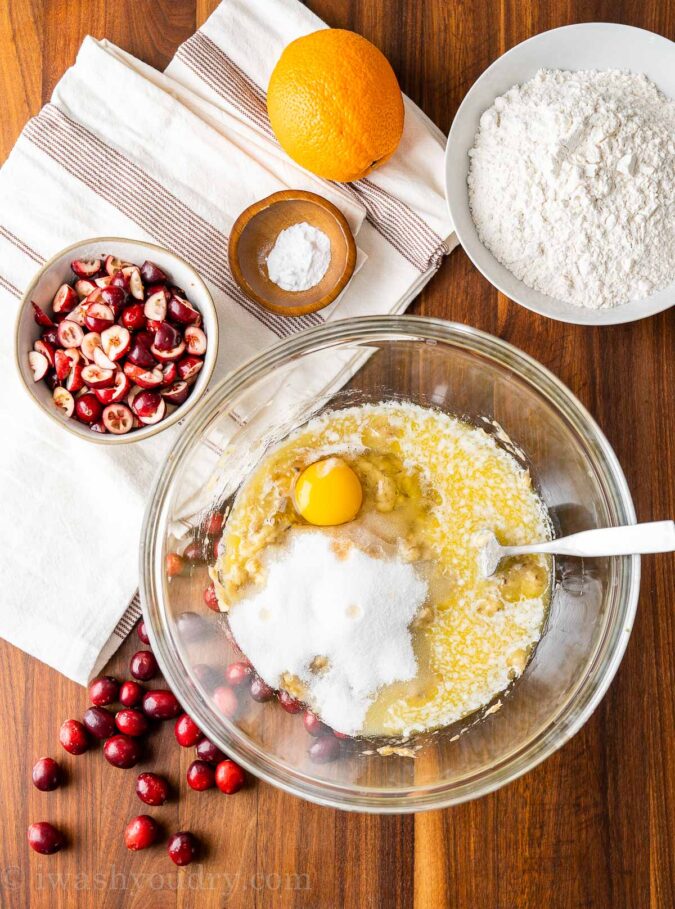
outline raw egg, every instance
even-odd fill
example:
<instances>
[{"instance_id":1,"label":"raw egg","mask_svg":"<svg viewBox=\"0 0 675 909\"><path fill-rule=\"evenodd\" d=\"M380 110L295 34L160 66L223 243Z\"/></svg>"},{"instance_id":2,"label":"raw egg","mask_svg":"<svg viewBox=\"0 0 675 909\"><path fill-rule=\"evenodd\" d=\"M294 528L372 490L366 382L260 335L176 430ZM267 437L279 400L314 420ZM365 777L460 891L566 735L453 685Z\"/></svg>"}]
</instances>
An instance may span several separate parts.
<instances>
[{"instance_id":1,"label":"raw egg","mask_svg":"<svg viewBox=\"0 0 675 909\"><path fill-rule=\"evenodd\" d=\"M302 472L296 483L294 496L296 511L311 524L321 526L337 525L349 522L355 518L361 506L363 497L361 484L356 474L346 462L336 456L314 462Z\"/></svg>"}]
</instances>

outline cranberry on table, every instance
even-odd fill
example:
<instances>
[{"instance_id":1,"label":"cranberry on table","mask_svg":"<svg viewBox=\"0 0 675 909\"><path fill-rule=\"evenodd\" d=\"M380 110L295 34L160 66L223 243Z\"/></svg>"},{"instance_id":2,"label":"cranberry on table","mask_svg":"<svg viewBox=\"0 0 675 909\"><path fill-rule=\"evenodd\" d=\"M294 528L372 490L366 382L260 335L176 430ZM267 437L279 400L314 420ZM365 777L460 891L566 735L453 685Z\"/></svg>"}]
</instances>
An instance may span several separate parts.
<instances>
[{"instance_id":1,"label":"cranberry on table","mask_svg":"<svg viewBox=\"0 0 675 909\"><path fill-rule=\"evenodd\" d=\"M326 734L319 737L314 741L308 750L309 757L315 763L323 764L324 763L329 763L335 760L339 757L341 748L340 743L332 734Z\"/></svg>"},{"instance_id":2,"label":"cranberry on table","mask_svg":"<svg viewBox=\"0 0 675 909\"><path fill-rule=\"evenodd\" d=\"M203 736L202 732L194 721L187 713L183 713L176 721L174 729L175 738L182 747L190 747L195 745L200 741Z\"/></svg>"},{"instance_id":3,"label":"cranberry on table","mask_svg":"<svg viewBox=\"0 0 675 909\"><path fill-rule=\"evenodd\" d=\"M225 668L225 679L227 683L233 687L239 687L243 686L249 682L253 671L249 662L241 660L230 664Z\"/></svg>"},{"instance_id":4,"label":"cranberry on table","mask_svg":"<svg viewBox=\"0 0 675 909\"><path fill-rule=\"evenodd\" d=\"M60 850L65 844L65 838L51 823L43 821L31 824L28 829L28 842L30 846L35 852L46 855L52 854Z\"/></svg>"},{"instance_id":5,"label":"cranberry on table","mask_svg":"<svg viewBox=\"0 0 675 909\"><path fill-rule=\"evenodd\" d=\"M136 709L126 708L115 714L115 724L120 732L134 737L142 735L146 733L148 729L148 720L146 716L142 711Z\"/></svg>"},{"instance_id":6,"label":"cranberry on table","mask_svg":"<svg viewBox=\"0 0 675 909\"><path fill-rule=\"evenodd\" d=\"M203 599L206 606L213 611L218 612L219 610L218 600L214 583L212 583L204 589Z\"/></svg>"},{"instance_id":7,"label":"cranberry on table","mask_svg":"<svg viewBox=\"0 0 675 909\"><path fill-rule=\"evenodd\" d=\"M220 791L226 794L233 794L241 789L245 783L245 776L244 772L240 766L231 760L227 759L220 762L216 768L215 773L215 781L217 786Z\"/></svg>"},{"instance_id":8,"label":"cranberry on table","mask_svg":"<svg viewBox=\"0 0 675 909\"><path fill-rule=\"evenodd\" d=\"M147 716L153 719L164 720L176 718L182 712L182 708L176 697L171 691L164 689L156 689L145 693L143 700L143 709Z\"/></svg>"},{"instance_id":9,"label":"cranberry on table","mask_svg":"<svg viewBox=\"0 0 675 909\"><path fill-rule=\"evenodd\" d=\"M147 815L141 815L134 818L127 824L124 835L124 839L127 849L137 851L149 847L158 839L159 833L159 828L154 819Z\"/></svg>"},{"instance_id":10,"label":"cranberry on table","mask_svg":"<svg viewBox=\"0 0 675 909\"><path fill-rule=\"evenodd\" d=\"M59 737L60 743L65 750L71 754L76 755L82 754L88 750L90 744L90 740L85 727L81 722L73 719L69 719L64 722L60 728Z\"/></svg>"},{"instance_id":11,"label":"cranberry on table","mask_svg":"<svg viewBox=\"0 0 675 909\"><path fill-rule=\"evenodd\" d=\"M280 690L278 693L278 702L283 709L290 714L298 714L302 709L302 705L300 701L293 697L285 690Z\"/></svg>"},{"instance_id":12,"label":"cranberry on table","mask_svg":"<svg viewBox=\"0 0 675 909\"><path fill-rule=\"evenodd\" d=\"M141 703L145 692L145 688L137 682L129 680L123 683L120 689L119 696L119 700L121 704L126 707L133 707Z\"/></svg>"},{"instance_id":13,"label":"cranberry on table","mask_svg":"<svg viewBox=\"0 0 675 909\"><path fill-rule=\"evenodd\" d=\"M121 769L128 769L134 766L139 761L141 754L140 744L133 738L124 734L117 734L106 740L103 749L104 755L110 764Z\"/></svg>"},{"instance_id":14,"label":"cranberry on table","mask_svg":"<svg viewBox=\"0 0 675 909\"><path fill-rule=\"evenodd\" d=\"M61 769L58 763L51 757L45 757L38 760L34 766L32 772L32 781L36 788L42 791L52 791L58 787L62 779Z\"/></svg>"},{"instance_id":15,"label":"cranberry on table","mask_svg":"<svg viewBox=\"0 0 675 909\"><path fill-rule=\"evenodd\" d=\"M322 722L316 714L309 710L306 710L303 717L303 722L306 730L311 736L318 737L330 732L329 728Z\"/></svg>"},{"instance_id":16,"label":"cranberry on table","mask_svg":"<svg viewBox=\"0 0 675 909\"><path fill-rule=\"evenodd\" d=\"M88 691L90 699L93 705L103 707L111 704L115 702L119 696L120 688L119 682L114 678L110 676L104 676L95 679L90 683Z\"/></svg>"},{"instance_id":17,"label":"cranberry on table","mask_svg":"<svg viewBox=\"0 0 675 909\"><path fill-rule=\"evenodd\" d=\"M166 801L169 795L169 784L165 778L157 774L150 772L143 772L137 777L136 786L136 793L139 799L148 805L157 806L163 805Z\"/></svg>"},{"instance_id":18,"label":"cranberry on table","mask_svg":"<svg viewBox=\"0 0 675 909\"><path fill-rule=\"evenodd\" d=\"M112 714L106 708L93 706L87 709L84 714L83 719L84 726L96 739L106 739L113 735L116 731L115 720Z\"/></svg>"},{"instance_id":19,"label":"cranberry on table","mask_svg":"<svg viewBox=\"0 0 675 909\"><path fill-rule=\"evenodd\" d=\"M217 764L225 759L224 753L214 744L205 738L197 744L195 751L198 758L203 761L213 764Z\"/></svg>"},{"instance_id":20,"label":"cranberry on table","mask_svg":"<svg viewBox=\"0 0 675 909\"><path fill-rule=\"evenodd\" d=\"M239 705L238 697L234 689L228 686L221 686L216 688L213 694L213 699L217 707L222 714L228 718L232 718L236 715Z\"/></svg>"},{"instance_id":21,"label":"cranberry on table","mask_svg":"<svg viewBox=\"0 0 675 909\"><path fill-rule=\"evenodd\" d=\"M252 698L259 702L266 702L272 699L275 693L273 689L263 681L263 679L256 675L251 682L249 691Z\"/></svg>"},{"instance_id":22,"label":"cranberry on table","mask_svg":"<svg viewBox=\"0 0 675 909\"><path fill-rule=\"evenodd\" d=\"M198 843L195 837L191 833L183 831L172 835L169 840L168 845L168 853L173 862L179 866L184 866L190 864L196 857L198 853Z\"/></svg>"},{"instance_id":23,"label":"cranberry on table","mask_svg":"<svg viewBox=\"0 0 675 909\"><path fill-rule=\"evenodd\" d=\"M159 668L154 654L149 650L143 650L135 653L132 657L130 663L130 671L134 678L144 681L150 680L156 676Z\"/></svg>"},{"instance_id":24,"label":"cranberry on table","mask_svg":"<svg viewBox=\"0 0 675 909\"><path fill-rule=\"evenodd\" d=\"M139 638L145 645L149 645L149 638L147 632L145 621L142 619L136 627L137 634Z\"/></svg>"},{"instance_id":25,"label":"cranberry on table","mask_svg":"<svg viewBox=\"0 0 675 909\"><path fill-rule=\"evenodd\" d=\"M201 760L195 760L189 765L186 776L188 785L194 790L199 791L203 791L213 787L215 783L215 772L213 766L205 761Z\"/></svg>"},{"instance_id":26,"label":"cranberry on table","mask_svg":"<svg viewBox=\"0 0 675 909\"><path fill-rule=\"evenodd\" d=\"M173 577L181 575L185 568L185 560L178 553L170 552L166 554L165 562L165 566L167 577Z\"/></svg>"},{"instance_id":27,"label":"cranberry on table","mask_svg":"<svg viewBox=\"0 0 675 909\"><path fill-rule=\"evenodd\" d=\"M188 544L183 553L185 559L191 562L200 562L205 561L207 557L205 552L205 548L203 544L197 541L193 541L192 543Z\"/></svg>"}]
</instances>

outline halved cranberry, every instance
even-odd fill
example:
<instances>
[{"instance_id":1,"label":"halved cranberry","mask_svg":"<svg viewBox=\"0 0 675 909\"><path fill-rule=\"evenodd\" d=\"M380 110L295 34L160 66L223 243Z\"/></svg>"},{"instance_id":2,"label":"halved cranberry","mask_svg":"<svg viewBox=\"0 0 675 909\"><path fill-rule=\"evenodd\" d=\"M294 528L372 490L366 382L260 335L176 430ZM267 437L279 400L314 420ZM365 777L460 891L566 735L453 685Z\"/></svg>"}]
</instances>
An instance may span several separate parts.
<instances>
[{"instance_id":1,"label":"halved cranberry","mask_svg":"<svg viewBox=\"0 0 675 909\"><path fill-rule=\"evenodd\" d=\"M232 760L226 759L218 764L215 771L215 781L218 788L222 792L226 794L234 794L244 786L246 779L243 769Z\"/></svg>"},{"instance_id":2,"label":"halved cranberry","mask_svg":"<svg viewBox=\"0 0 675 909\"><path fill-rule=\"evenodd\" d=\"M102 414L102 418L105 426L108 431L114 434L124 434L130 431L133 426L133 415L130 409L123 404L119 403L115 403L105 407Z\"/></svg>"},{"instance_id":3,"label":"halved cranberry","mask_svg":"<svg viewBox=\"0 0 675 909\"><path fill-rule=\"evenodd\" d=\"M133 767L137 763L141 756L141 751L140 744L133 738L124 734L116 734L106 740L103 747L103 752L106 759L113 766L123 769L127 769Z\"/></svg>"},{"instance_id":4,"label":"halved cranberry","mask_svg":"<svg viewBox=\"0 0 675 909\"><path fill-rule=\"evenodd\" d=\"M114 273L110 282L110 286L117 286L123 289L127 293L129 293L129 278L127 274L126 275L123 269Z\"/></svg>"},{"instance_id":5,"label":"halved cranberry","mask_svg":"<svg viewBox=\"0 0 675 909\"><path fill-rule=\"evenodd\" d=\"M143 425L153 425L161 421L166 416L166 404L164 400L160 398L160 400L156 410L148 415L144 416L137 414L140 421Z\"/></svg>"},{"instance_id":6,"label":"halved cranberry","mask_svg":"<svg viewBox=\"0 0 675 909\"><path fill-rule=\"evenodd\" d=\"M184 571L185 565L184 559L179 554L174 552L171 552L166 555L165 563L166 573L168 577L173 577L181 575Z\"/></svg>"},{"instance_id":7,"label":"halved cranberry","mask_svg":"<svg viewBox=\"0 0 675 909\"><path fill-rule=\"evenodd\" d=\"M60 850L65 845L65 839L61 833L50 823L44 821L31 824L28 829L28 842L31 848L37 853L47 855L52 854Z\"/></svg>"},{"instance_id":8,"label":"halved cranberry","mask_svg":"<svg viewBox=\"0 0 675 909\"><path fill-rule=\"evenodd\" d=\"M146 325L147 333L151 334L154 342L154 335L159 328L162 324L162 320L148 319Z\"/></svg>"},{"instance_id":9,"label":"halved cranberry","mask_svg":"<svg viewBox=\"0 0 675 909\"><path fill-rule=\"evenodd\" d=\"M134 678L144 681L149 681L157 675L159 668L154 654L149 649L135 652L130 661L130 671Z\"/></svg>"},{"instance_id":10,"label":"halved cranberry","mask_svg":"<svg viewBox=\"0 0 675 909\"><path fill-rule=\"evenodd\" d=\"M148 721L146 715L139 710L126 708L117 712L115 716L115 723L120 732L134 737L142 735L146 733L148 729Z\"/></svg>"},{"instance_id":11,"label":"halved cranberry","mask_svg":"<svg viewBox=\"0 0 675 909\"><path fill-rule=\"evenodd\" d=\"M88 303L85 316L85 323L88 330L102 333L114 323L114 313L111 307L103 303L97 302Z\"/></svg>"},{"instance_id":12,"label":"halved cranberry","mask_svg":"<svg viewBox=\"0 0 675 909\"><path fill-rule=\"evenodd\" d=\"M53 328L55 324L52 320L39 305L32 301L31 304L33 311L33 316L35 321L39 326L47 328Z\"/></svg>"},{"instance_id":13,"label":"halved cranberry","mask_svg":"<svg viewBox=\"0 0 675 909\"><path fill-rule=\"evenodd\" d=\"M201 731L197 725L187 713L183 713L176 721L174 729L175 738L182 747L191 747L197 744L203 736Z\"/></svg>"},{"instance_id":14,"label":"halved cranberry","mask_svg":"<svg viewBox=\"0 0 675 909\"><path fill-rule=\"evenodd\" d=\"M99 288L103 289L109 286L111 282L111 276L107 275L96 277L94 280L95 285Z\"/></svg>"},{"instance_id":15,"label":"halved cranberry","mask_svg":"<svg viewBox=\"0 0 675 909\"><path fill-rule=\"evenodd\" d=\"M214 583L212 583L204 589L203 599L208 608L216 612L220 611L219 605Z\"/></svg>"},{"instance_id":16,"label":"halved cranberry","mask_svg":"<svg viewBox=\"0 0 675 909\"><path fill-rule=\"evenodd\" d=\"M67 389L57 386L53 391L53 401L56 406L65 416L69 418L73 415L75 403L73 397Z\"/></svg>"},{"instance_id":17,"label":"halved cranberry","mask_svg":"<svg viewBox=\"0 0 675 909\"><path fill-rule=\"evenodd\" d=\"M116 285L102 287L100 299L102 303L109 306L112 310L115 318L118 318L122 312L127 296L125 290ZM112 281L109 277L107 280Z\"/></svg>"},{"instance_id":18,"label":"halved cranberry","mask_svg":"<svg viewBox=\"0 0 675 909\"><path fill-rule=\"evenodd\" d=\"M103 421L100 419L89 425L90 430L96 433L105 434L108 432Z\"/></svg>"},{"instance_id":19,"label":"halved cranberry","mask_svg":"<svg viewBox=\"0 0 675 909\"><path fill-rule=\"evenodd\" d=\"M86 424L91 424L96 422L101 418L102 412L102 405L93 393L87 393L78 398L75 403L75 414L78 420Z\"/></svg>"},{"instance_id":20,"label":"halved cranberry","mask_svg":"<svg viewBox=\"0 0 675 909\"><path fill-rule=\"evenodd\" d=\"M55 369L58 380L63 381L68 376L73 364L70 358L63 349L57 349L55 352Z\"/></svg>"},{"instance_id":21,"label":"halved cranberry","mask_svg":"<svg viewBox=\"0 0 675 909\"><path fill-rule=\"evenodd\" d=\"M185 352L186 348L185 342L181 339L179 343L176 347L166 350L161 350L154 345L151 348L151 352L161 363L175 361L182 357Z\"/></svg>"},{"instance_id":22,"label":"halved cranberry","mask_svg":"<svg viewBox=\"0 0 675 909\"><path fill-rule=\"evenodd\" d=\"M56 348L58 345L58 334L56 326L51 327L42 332L42 339L45 343L50 345L52 348Z\"/></svg>"},{"instance_id":23,"label":"halved cranberry","mask_svg":"<svg viewBox=\"0 0 675 909\"><path fill-rule=\"evenodd\" d=\"M169 298L167 310L169 318L173 321L182 324L194 324L199 320L200 314L187 300L180 296L174 294Z\"/></svg>"},{"instance_id":24,"label":"halved cranberry","mask_svg":"<svg viewBox=\"0 0 675 909\"><path fill-rule=\"evenodd\" d=\"M100 707L106 706L115 702L119 696L120 688L119 682L113 677L109 676L95 678L89 685L88 691L90 699L93 705Z\"/></svg>"},{"instance_id":25,"label":"halved cranberry","mask_svg":"<svg viewBox=\"0 0 675 909\"><path fill-rule=\"evenodd\" d=\"M263 681L263 679L256 675L251 681L250 690L250 694L253 699L259 702L266 702L270 700L274 697L274 689L273 689Z\"/></svg>"},{"instance_id":26,"label":"halved cranberry","mask_svg":"<svg viewBox=\"0 0 675 909\"><path fill-rule=\"evenodd\" d=\"M278 693L278 702L283 709L290 714L298 714L302 709L302 703L293 697L285 690L280 690Z\"/></svg>"},{"instance_id":27,"label":"halved cranberry","mask_svg":"<svg viewBox=\"0 0 675 909\"><path fill-rule=\"evenodd\" d=\"M169 297L166 288L162 287L149 294L144 305L144 314L148 320L163 322L166 317L167 311L167 304Z\"/></svg>"},{"instance_id":28,"label":"halved cranberry","mask_svg":"<svg viewBox=\"0 0 675 909\"><path fill-rule=\"evenodd\" d=\"M117 361L129 351L131 343L131 336L129 330L122 326L114 325L102 331L101 338L102 346L105 353L112 362Z\"/></svg>"},{"instance_id":29,"label":"halved cranberry","mask_svg":"<svg viewBox=\"0 0 675 909\"><path fill-rule=\"evenodd\" d=\"M112 276L119 272L128 264L120 259L112 256L113 255L107 255L104 261L104 266L106 273L110 276Z\"/></svg>"},{"instance_id":30,"label":"halved cranberry","mask_svg":"<svg viewBox=\"0 0 675 909\"><path fill-rule=\"evenodd\" d=\"M63 348L79 348L84 337L84 333L81 327L74 322L68 320L64 320L58 325L57 335L59 343Z\"/></svg>"},{"instance_id":31,"label":"halved cranberry","mask_svg":"<svg viewBox=\"0 0 675 909\"><path fill-rule=\"evenodd\" d=\"M33 350L28 353L28 360L34 383L42 380L46 374L49 368L49 362L46 356L42 353Z\"/></svg>"},{"instance_id":32,"label":"halved cranberry","mask_svg":"<svg viewBox=\"0 0 675 909\"><path fill-rule=\"evenodd\" d=\"M190 389L187 383L181 380L180 380L161 390L162 397L169 403L178 406L185 402L189 395Z\"/></svg>"},{"instance_id":33,"label":"halved cranberry","mask_svg":"<svg viewBox=\"0 0 675 909\"><path fill-rule=\"evenodd\" d=\"M75 363L65 382L65 386L68 391L74 394L83 389L85 385L84 380L82 377L83 367L81 363Z\"/></svg>"},{"instance_id":34,"label":"halved cranberry","mask_svg":"<svg viewBox=\"0 0 675 909\"><path fill-rule=\"evenodd\" d=\"M206 353L207 347L207 339L204 331L200 328L193 326L188 326L185 330L184 337L186 344L188 353L192 355L202 356Z\"/></svg>"},{"instance_id":35,"label":"halved cranberry","mask_svg":"<svg viewBox=\"0 0 675 909\"><path fill-rule=\"evenodd\" d=\"M163 377L163 381L162 385L167 388L172 385L177 381L177 366L174 361L170 361L161 366Z\"/></svg>"},{"instance_id":36,"label":"halved cranberry","mask_svg":"<svg viewBox=\"0 0 675 909\"><path fill-rule=\"evenodd\" d=\"M131 382L125 374L120 370L116 370L114 374L113 384L111 387L99 388L95 388L94 392L99 400L104 406L123 400L131 388Z\"/></svg>"},{"instance_id":37,"label":"halved cranberry","mask_svg":"<svg viewBox=\"0 0 675 909\"><path fill-rule=\"evenodd\" d=\"M234 689L228 686L220 686L213 692L213 699L217 707L222 714L228 718L233 718L237 713L239 706L238 697Z\"/></svg>"},{"instance_id":38,"label":"halved cranberry","mask_svg":"<svg viewBox=\"0 0 675 909\"><path fill-rule=\"evenodd\" d=\"M308 752L310 759L315 763L322 764L331 762L335 760L339 757L341 749L340 742L331 734L326 735L322 735L315 740L309 747Z\"/></svg>"},{"instance_id":39,"label":"halved cranberry","mask_svg":"<svg viewBox=\"0 0 675 909\"><path fill-rule=\"evenodd\" d=\"M315 713L310 710L306 710L303 717L303 723L307 732L312 736L318 737L329 732L329 727L326 726Z\"/></svg>"},{"instance_id":40,"label":"halved cranberry","mask_svg":"<svg viewBox=\"0 0 675 909\"><path fill-rule=\"evenodd\" d=\"M34 342L34 352L38 353L46 358L50 368L53 368L55 364L55 349L52 345L41 339L39 339ZM33 372L35 374L34 369Z\"/></svg>"},{"instance_id":41,"label":"halved cranberry","mask_svg":"<svg viewBox=\"0 0 675 909\"><path fill-rule=\"evenodd\" d=\"M196 746L195 751L198 758L213 764L217 764L226 758L225 757L224 753L215 745L204 737Z\"/></svg>"},{"instance_id":42,"label":"halved cranberry","mask_svg":"<svg viewBox=\"0 0 675 909\"><path fill-rule=\"evenodd\" d=\"M135 337L133 343L128 353L127 358L128 362L138 367L142 370L152 370L156 365L156 359L148 348Z\"/></svg>"},{"instance_id":43,"label":"halved cranberry","mask_svg":"<svg viewBox=\"0 0 675 909\"><path fill-rule=\"evenodd\" d=\"M146 390L140 392L135 398L131 406L134 413L141 418L150 417L155 415L162 401L161 395L156 391Z\"/></svg>"},{"instance_id":44,"label":"halved cranberry","mask_svg":"<svg viewBox=\"0 0 675 909\"><path fill-rule=\"evenodd\" d=\"M103 369L92 363L82 368L82 376L84 383L92 389L98 389L112 386L115 380L115 372L110 369Z\"/></svg>"},{"instance_id":45,"label":"halved cranberry","mask_svg":"<svg viewBox=\"0 0 675 909\"><path fill-rule=\"evenodd\" d=\"M110 359L101 346L96 346L93 351L94 359L95 364L102 369L106 369L115 370L117 367L116 363Z\"/></svg>"},{"instance_id":46,"label":"halved cranberry","mask_svg":"<svg viewBox=\"0 0 675 909\"><path fill-rule=\"evenodd\" d=\"M154 347L161 351L169 351L177 347L180 343L182 339L180 332L169 322L163 321L154 336Z\"/></svg>"},{"instance_id":47,"label":"halved cranberry","mask_svg":"<svg viewBox=\"0 0 675 909\"><path fill-rule=\"evenodd\" d=\"M32 772L32 780L35 787L41 791L52 791L58 787L62 779L62 773L59 765L52 757L45 757L38 760L34 766Z\"/></svg>"},{"instance_id":48,"label":"halved cranberry","mask_svg":"<svg viewBox=\"0 0 675 909\"><path fill-rule=\"evenodd\" d=\"M194 790L199 791L203 791L213 787L215 783L215 772L212 765L202 760L195 760L188 767L186 776L188 785Z\"/></svg>"},{"instance_id":49,"label":"halved cranberry","mask_svg":"<svg viewBox=\"0 0 675 909\"><path fill-rule=\"evenodd\" d=\"M120 689L119 698L120 703L127 707L133 707L142 702L145 690L138 682L129 680L123 683Z\"/></svg>"},{"instance_id":50,"label":"halved cranberry","mask_svg":"<svg viewBox=\"0 0 675 909\"><path fill-rule=\"evenodd\" d=\"M135 303L125 308L121 316L121 321L124 327L131 331L138 331L144 328L146 324L146 319L143 304L139 303Z\"/></svg>"},{"instance_id":51,"label":"halved cranberry","mask_svg":"<svg viewBox=\"0 0 675 909\"><path fill-rule=\"evenodd\" d=\"M143 699L143 709L150 718L162 720L172 719L179 715L182 711L180 704L175 696L171 691L164 689L155 689L146 693Z\"/></svg>"},{"instance_id":52,"label":"halved cranberry","mask_svg":"<svg viewBox=\"0 0 675 909\"><path fill-rule=\"evenodd\" d=\"M78 305L70 312L65 315L65 321L74 323L81 327L85 327L86 306L86 302L83 302Z\"/></svg>"},{"instance_id":53,"label":"halved cranberry","mask_svg":"<svg viewBox=\"0 0 675 909\"><path fill-rule=\"evenodd\" d=\"M146 645L150 643L145 622L144 620L141 620L136 627L137 634L142 643Z\"/></svg>"},{"instance_id":54,"label":"halved cranberry","mask_svg":"<svg viewBox=\"0 0 675 909\"><path fill-rule=\"evenodd\" d=\"M140 268L140 273L142 278L146 285L164 283L168 280L167 276L159 266L147 259Z\"/></svg>"},{"instance_id":55,"label":"halved cranberry","mask_svg":"<svg viewBox=\"0 0 675 909\"><path fill-rule=\"evenodd\" d=\"M152 845L159 838L160 830L156 822L149 815L142 815L134 818L127 824L124 835L124 839L127 849L134 851L145 849Z\"/></svg>"},{"instance_id":56,"label":"halved cranberry","mask_svg":"<svg viewBox=\"0 0 675 909\"><path fill-rule=\"evenodd\" d=\"M129 266L124 268L123 269L123 273L128 277L129 285L129 291L133 297L139 300L144 300L144 289L142 280L140 270L137 266Z\"/></svg>"},{"instance_id":57,"label":"halved cranberry","mask_svg":"<svg viewBox=\"0 0 675 909\"><path fill-rule=\"evenodd\" d=\"M80 349L83 355L90 361L94 361L96 356L94 356L96 348L101 348L101 335L97 332L88 332L84 337Z\"/></svg>"},{"instance_id":58,"label":"halved cranberry","mask_svg":"<svg viewBox=\"0 0 675 909\"><path fill-rule=\"evenodd\" d=\"M238 661L228 665L225 670L225 680L231 686L236 688L244 686L249 683L253 671L251 665L246 661Z\"/></svg>"},{"instance_id":59,"label":"halved cranberry","mask_svg":"<svg viewBox=\"0 0 675 909\"><path fill-rule=\"evenodd\" d=\"M92 281L88 279L80 279L75 282L74 288L80 300L86 299L92 292L96 290L97 285Z\"/></svg>"},{"instance_id":60,"label":"halved cranberry","mask_svg":"<svg viewBox=\"0 0 675 909\"><path fill-rule=\"evenodd\" d=\"M94 277L100 272L102 264L101 259L95 259L87 260L77 259L72 261L70 266L72 270L77 277L86 279Z\"/></svg>"},{"instance_id":61,"label":"halved cranberry","mask_svg":"<svg viewBox=\"0 0 675 909\"><path fill-rule=\"evenodd\" d=\"M80 755L88 750L90 742L86 729L82 723L73 719L65 721L62 725L59 732L59 739L60 743L65 750L71 754L76 755Z\"/></svg>"},{"instance_id":62,"label":"halved cranberry","mask_svg":"<svg viewBox=\"0 0 675 909\"><path fill-rule=\"evenodd\" d=\"M112 714L103 707L94 706L87 709L83 716L83 723L87 730L97 739L104 739L108 738L116 732L115 720Z\"/></svg>"},{"instance_id":63,"label":"halved cranberry","mask_svg":"<svg viewBox=\"0 0 675 909\"><path fill-rule=\"evenodd\" d=\"M169 785L165 778L157 774L149 772L143 772L137 777L136 786L136 793L140 800L147 804L154 806L160 806L165 803L169 795Z\"/></svg>"},{"instance_id":64,"label":"halved cranberry","mask_svg":"<svg viewBox=\"0 0 675 909\"><path fill-rule=\"evenodd\" d=\"M124 365L124 372L133 382L142 388L149 389L159 388L163 380L161 369L157 368L146 370L136 366L136 365L127 361Z\"/></svg>"},{"instance_id":65,"label":"halved cranberry","mask_svg":"<svg viewBox=\"0 0 675 909\"><path fill-rule=\"evenodd\" d=\"M74 288L68 284L62 284L57 291L52 302L52 308L55 313L63 312L67 313L73 310L79 304L79 298Z\"/></svg>"},{"instance_id":66,"label":"halved cranberry","mask_svg":"<svg viewBox=\"0 0 675 909\"><path fill-rule=\"evenodd\" d=\"M172 835L169 840L168 845L168 853L173 862L179 866L184 866L190 864L198 854L198 842L194 836L188 832L183 831Z\"/></svg>"},{"instance_id":67,"label":"halved cranberry","mask_svg":"<svg viewBox=\"0 0 675 909\"><path fill-rule=\"evenodd\" d=\"M194 356L188 356L178 362L177 367L180 378L190 384L196 377L202 368L204 364L202 360Z\"/></svg>"}]
</instances>

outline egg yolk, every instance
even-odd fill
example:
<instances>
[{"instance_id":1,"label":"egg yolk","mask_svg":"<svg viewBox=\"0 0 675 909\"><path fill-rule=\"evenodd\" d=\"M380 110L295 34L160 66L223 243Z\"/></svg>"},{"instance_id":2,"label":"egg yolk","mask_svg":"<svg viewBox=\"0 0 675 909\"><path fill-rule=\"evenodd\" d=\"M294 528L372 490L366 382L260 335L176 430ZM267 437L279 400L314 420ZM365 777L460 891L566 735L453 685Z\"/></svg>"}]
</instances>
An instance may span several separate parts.
<instances>
[{"instance_id":1,"label":"egg yolk","mask_svg":"<svg viewBox=\"0 0 675 909\"><path fill-rule=\"evenodd\" d=\"M337 525L349 522L355 518L362 504L362 487L357 475L341 458L331 457L313 463L302 472L296 483L294 495L296 511L311 524L321 526Z\"/></svg>"}]
</instances>

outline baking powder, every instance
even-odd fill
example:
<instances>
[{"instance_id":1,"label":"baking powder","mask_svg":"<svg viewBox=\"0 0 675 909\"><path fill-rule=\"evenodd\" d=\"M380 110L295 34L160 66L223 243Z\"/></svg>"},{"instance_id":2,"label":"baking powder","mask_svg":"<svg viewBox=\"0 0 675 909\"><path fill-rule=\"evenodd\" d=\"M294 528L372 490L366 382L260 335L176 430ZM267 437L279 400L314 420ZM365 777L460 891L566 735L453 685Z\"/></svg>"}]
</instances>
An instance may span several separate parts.
<instances>
[{"instance_id":1,"label":"baking powder","mask_svg":"<svg viewBox=\"0 0 675 909\"><path fill-rule=\"evenodd\" d=\"M306 222L299 222L280 232L273 247L266 260L269 279L284 290L297 292L308 290L320 282L328 269L331 259L330 239L326 234Z\"/></svg>"}]
</instances>

